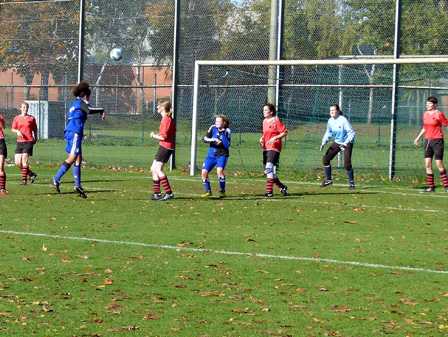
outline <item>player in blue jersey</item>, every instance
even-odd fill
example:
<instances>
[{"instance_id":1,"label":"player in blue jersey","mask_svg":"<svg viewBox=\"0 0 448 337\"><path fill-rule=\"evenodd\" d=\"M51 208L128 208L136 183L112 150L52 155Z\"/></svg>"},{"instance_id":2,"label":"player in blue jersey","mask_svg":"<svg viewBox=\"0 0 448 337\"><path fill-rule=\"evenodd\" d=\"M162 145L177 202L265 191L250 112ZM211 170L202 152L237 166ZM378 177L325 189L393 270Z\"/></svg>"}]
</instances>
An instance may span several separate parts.
<instances>
[{"instance_id":1,"label":"player in blue jersey","mask_svg":"<svg viewBox=\"0 0 448 337\"><path fill-rule=\"evenodd\" d=\"M202 168L202 180L204 188L206 192L202 197L212 197L212 192L209 177L209 172L217 165L217 174L220 187L219 197L223 199L226 195L225 188L226 190L226 183L224 171L225 167L226 167L229 155L229 149L231 142L231 130L229 129L230 123L229 119L224 115L217 115L215 118L215 124L210 127L207 133L203 138L203 143L210 143L210 148L206 158L205 159Z\"/></svg>"},{"instance_id":2,"label":"player in blue jersey","mask_svg":"<svg viewBox=\"0 0 448 337\"><path fill-rule=\"evenodd\" d=\"M82 198L88 198L81 184L82 143L84 126L88 115L90 114L97 113L101 114L101 117L104 121L105 115L103 108L92 108L89 106L89 102L91 91L87 82L80 82L77 86L72 89L72 93L77 99L70 107L68 110L68 121L64 133L66 141L66 151L69 155L67 160L64 161L55 177L52 178L52 183L57 192L60 193L60 180L62 177L69 169L73 164L73 171L75 183L74 191Z\"/></svg>"},{"instance_id":3,"label":"player in blue jersey","mask_svg":"<svg viewBox=\"0 0 448 337\"><path fill-rule=\"evenodd\" d=\"M335 104L330 106L330 118L327 124L327 128L322 140L322 143L319 150L322 151L326 143L334 138L333 142L327 150L322 159L325 171L326 179L321 185L321 189L328 186L333 185L332 176L331 160L342 150L344 154L344 168L346 169L350 185L349 186L350 191L355 189L354 178L354 172L352 166L351 159L355 136L355 132L348 120L344 117L339 105Z\"/></svg>"}]
</instances>

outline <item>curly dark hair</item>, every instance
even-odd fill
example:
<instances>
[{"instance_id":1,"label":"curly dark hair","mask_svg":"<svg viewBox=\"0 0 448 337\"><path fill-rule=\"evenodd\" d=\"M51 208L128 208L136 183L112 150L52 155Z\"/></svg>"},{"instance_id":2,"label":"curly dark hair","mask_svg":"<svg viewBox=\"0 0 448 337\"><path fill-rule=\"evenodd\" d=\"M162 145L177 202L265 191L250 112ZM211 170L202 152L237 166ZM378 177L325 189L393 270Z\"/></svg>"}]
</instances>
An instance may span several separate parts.
<instances>
[{"instance_id":1,"label":"curly dark hair","mask_svg":"<svg viewBox=\"0 0 448 337\"><path fill-rule=\"evenodd\" d=\"M77 86L72 89L72 92L75 97L79 97L90 96L91 94L91 90L89 89L89 85L87 82L83 81L81 81Z\"/></svg>"}]
</instances>

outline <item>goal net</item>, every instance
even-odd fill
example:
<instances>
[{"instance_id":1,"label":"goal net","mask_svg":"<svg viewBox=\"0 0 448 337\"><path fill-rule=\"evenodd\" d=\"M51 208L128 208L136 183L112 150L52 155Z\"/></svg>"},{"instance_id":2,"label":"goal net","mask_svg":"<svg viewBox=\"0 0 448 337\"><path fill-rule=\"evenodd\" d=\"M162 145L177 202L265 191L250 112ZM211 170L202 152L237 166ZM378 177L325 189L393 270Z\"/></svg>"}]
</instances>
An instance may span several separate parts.
<instances>
[{"instance_id":1,"label":"goal net","mask_svg":"<svg viewBox=\"0 0 448 337\"><path fill-rule=\"evenodd\" d=\"M198 141L214 122L214 115L225 114L231 120L232 142L227 171L237 174L255 174L263 172L262 151L259 145L263 118L262 106L269 101L277 106L278 116L288 129L289 133L285 139L280 162L280 170L306 175L319 175L322 171L322 154L319 149L329 116L329 106L334 103L339 104L344 114L350 121L356 132L355 144L352 162L358 174L380 174L390 178L391 167L394 174L419 174L423 166L422 148L414 146L413 141L422 127L422 113L428 96L436 96L439 100L438 108L443 112L448 105L448 58L429 58L371 59L305 60L301 61L196 61L194 84L190 165L190 174L194 175L208 152L208 145Z\"/></svg>"}]
</instances>

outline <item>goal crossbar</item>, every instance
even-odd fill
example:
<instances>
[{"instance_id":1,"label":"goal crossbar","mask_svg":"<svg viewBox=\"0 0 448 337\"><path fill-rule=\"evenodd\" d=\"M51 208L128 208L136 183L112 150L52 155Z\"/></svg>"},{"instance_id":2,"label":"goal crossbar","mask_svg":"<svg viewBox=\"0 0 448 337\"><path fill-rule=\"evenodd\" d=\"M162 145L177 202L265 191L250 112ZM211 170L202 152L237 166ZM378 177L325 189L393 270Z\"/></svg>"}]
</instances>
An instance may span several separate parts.
<instances>
[{"instance_id":1,"label":"goal crossbar","mask_svg":"<svg viewBox=\"0 0 448 337\"><path fill-rule=\"evenodd\" d=\"M367 59L342 59L320 60L242 60L197 60L194 64L201 66L201 65L218 66L234 66L238 65L245 66L268 66L301 65L357 65L372 64L370 65L379 64L405 64L438 63L448 63L448 57L408 58L402 57L404 58L389 58Z\"/></svg>"}]
</instances>

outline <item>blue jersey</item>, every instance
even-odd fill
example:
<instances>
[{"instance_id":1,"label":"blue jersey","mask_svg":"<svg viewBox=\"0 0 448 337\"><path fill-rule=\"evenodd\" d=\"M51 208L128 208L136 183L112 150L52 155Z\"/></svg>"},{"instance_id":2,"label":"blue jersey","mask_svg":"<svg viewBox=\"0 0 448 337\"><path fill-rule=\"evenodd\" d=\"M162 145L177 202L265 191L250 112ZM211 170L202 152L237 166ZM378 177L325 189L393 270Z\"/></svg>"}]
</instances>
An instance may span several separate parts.
<instances>
[{"instance_id":1,"label":"blue jersey","mask_svg":"<svg viewBox=\"0 0 448 337\"><path fill-rule=\"evenodd\" d=\"M231 130L228 128L221 132L218 129L215 125L212 125L203 139L204 143L210 143L210 148L207 156L218 157L224 156L229 158L229 149L231 142Z\"/></svg>"},{"instance_id":2,"label":"blue jersey","mask_svg":"<svg viewBox=\"0 0 448 337\"><path fill-rule=\"evenodd\" d=\"M355 134L354 130L347 119L342 115L340 115L336 118L330 118L327 124L327 129L322 139L322 143L327 143L330 139L334 137L334 141L339 144L346 143L346 144L350 143L354 143Z\"/></svg>"},{"instance_id":3,"label":"blue jersey","mask_svg":"<svg viewBox=\"0 0 448 337\"><path fill-rule=\"evenodd\" d=\"M89 102L83 99L79 98L69 107L68 113L68 121L66 127L64 131L71 131L81 135L83 135L84 125L87 119L88 114L95 113L102 113L105 111L100 108L90 108Z\"/></svg>"}]
</instances>

